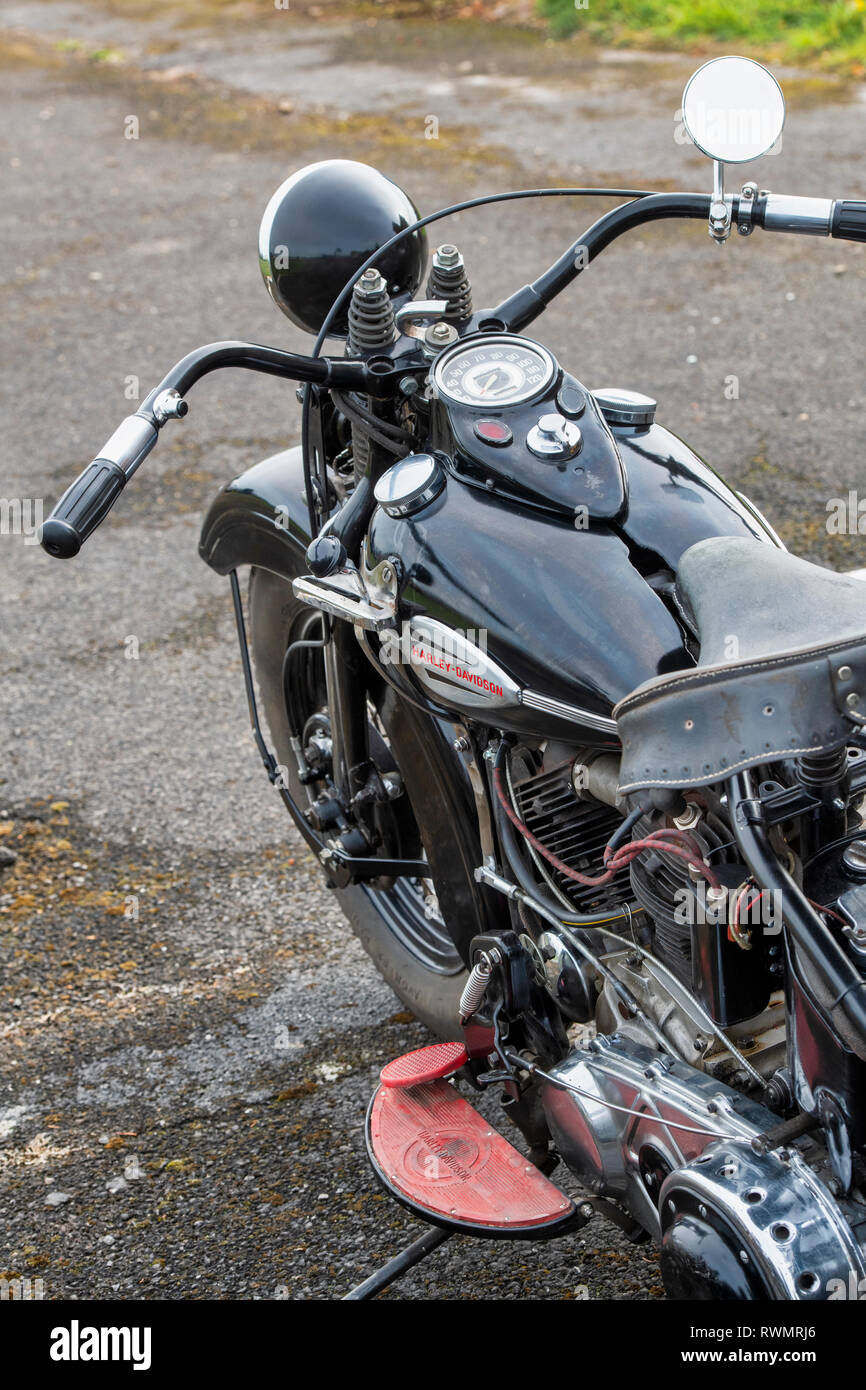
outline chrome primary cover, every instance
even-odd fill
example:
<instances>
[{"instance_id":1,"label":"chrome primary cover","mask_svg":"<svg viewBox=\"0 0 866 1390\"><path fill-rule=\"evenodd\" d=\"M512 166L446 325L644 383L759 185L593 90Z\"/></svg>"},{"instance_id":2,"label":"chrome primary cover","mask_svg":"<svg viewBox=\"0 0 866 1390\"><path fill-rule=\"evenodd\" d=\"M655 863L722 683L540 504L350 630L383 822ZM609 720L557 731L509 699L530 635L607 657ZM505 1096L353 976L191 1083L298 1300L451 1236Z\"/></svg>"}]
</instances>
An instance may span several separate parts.
<instances>
[{"instance_id":1,"label":"chrome primary cover","mask_svg":"<svg viewBox=\"0 0 866 1390\"><path fill-rule=\"evenodd\" d=\"M827 1299L830 1280L864 1276L864 1252L841 1207L797 1148L766 1150L761 1137L779 1123L777 1116L709 1075L622 1036L600 1036L550 1070L543 1084L543 1104L555 1145L569 1167L590 1191L620 1203L662 1244L661 1263L666 1286L672 1297L695 1299Z\"/></svg>"},{"instance_id":2,"label":"chrome primary cover","mask_svg":"<svg viewBox=\"0 0 866 1390\"><path fill-rule=\"evenodd\" d=\"M740 1138L746 1143L777 1123L777 1117L713 1077L621 1035L601 1036L568 1056L549 1072L560 1084L544 1083L543 1103L555 1144L567 1164L593 1192L622 1202L648 1230L660 1235L659 1194L664 1176L687 1163L720 1136ZM613 1106L639 1112L637 1116L622 1113Z\"/></svg>"}]
</instances>

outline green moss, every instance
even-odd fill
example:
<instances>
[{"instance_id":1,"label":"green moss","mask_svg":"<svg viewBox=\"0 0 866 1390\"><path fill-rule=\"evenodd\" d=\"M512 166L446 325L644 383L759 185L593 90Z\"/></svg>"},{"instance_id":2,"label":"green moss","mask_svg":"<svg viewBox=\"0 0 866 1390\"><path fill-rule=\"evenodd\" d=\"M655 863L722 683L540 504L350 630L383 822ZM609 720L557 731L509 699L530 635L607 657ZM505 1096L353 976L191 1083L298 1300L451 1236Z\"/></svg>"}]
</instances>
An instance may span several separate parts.
<instances>
[{"instance_id":1,"label":"green moss","mask_svg":"<svg viewBox=\"0 0 866 1390\"><path fill-rule=\"evenodd\" d=\"M539 0L539 9L557 38L579 33L607 43L675 48L699 51L715 47L736 48L769 61L814 62L829 68L862 72L866 61L866 0L589 0L582 9L574 0Z\"/></svg>"}]
</instances>

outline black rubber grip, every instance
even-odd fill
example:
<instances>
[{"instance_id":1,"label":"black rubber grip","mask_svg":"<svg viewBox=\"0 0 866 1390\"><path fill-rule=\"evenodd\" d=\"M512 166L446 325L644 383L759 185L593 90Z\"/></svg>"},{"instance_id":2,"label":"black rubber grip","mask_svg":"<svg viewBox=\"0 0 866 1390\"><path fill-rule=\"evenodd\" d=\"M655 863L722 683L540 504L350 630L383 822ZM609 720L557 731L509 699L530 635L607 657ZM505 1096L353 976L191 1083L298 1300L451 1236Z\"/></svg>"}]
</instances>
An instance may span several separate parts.
<instances>
[{"instance_id":1,"label":"black rubber grip","mask_svg":"<svg viewBox=\"0 0 866 1390\"><path fill-rule=\"evenodd\" d=\"M57 503L41 530L41 545L50 555L61 558L70 558L78 553L83 543L105 518L125 485L126 477L123 471L117 464L105 459L95 459L79 476Z\"/></svg>"},{"instance_id":2,"label":"black rubber grip","mask_svg":"<svg viewBox=\"0 0 866 1390\"><path fill-rule=\"evenodd\" d=\"M836 201L830 235L834 238L866 243L866 201Z\"/></svg>"}]
</instances>

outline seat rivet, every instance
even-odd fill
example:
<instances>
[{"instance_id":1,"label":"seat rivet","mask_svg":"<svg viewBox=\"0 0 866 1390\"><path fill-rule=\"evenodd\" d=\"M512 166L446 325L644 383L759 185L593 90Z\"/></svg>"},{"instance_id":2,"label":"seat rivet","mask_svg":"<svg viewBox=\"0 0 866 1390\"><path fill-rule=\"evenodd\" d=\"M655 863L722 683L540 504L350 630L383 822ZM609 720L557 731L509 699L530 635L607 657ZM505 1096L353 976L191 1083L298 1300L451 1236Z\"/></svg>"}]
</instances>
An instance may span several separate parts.
<instances>
[{"instance_id":1,"label":"seat rivet","mask_svg":"<svg viewBox=\"0 0 866 1390\"><path fill-rule=\"evenodd\" d=\"M854 708L860 704L860 695L856 692L850 692L846 698L846 703L849 708Z\"/></svg>"},{"instance_id":2,"label":"seat rivet","mask_svg":"<svg viewBox=\"0 0 866 1390\"><path fill-rule=\"evenodd\" d=\"M846 681L850 679L852 675L852 671L851 667L847 665L843 665L838 669L837 674L838 678L843 681Z\"/></svg>"}]
</instances>

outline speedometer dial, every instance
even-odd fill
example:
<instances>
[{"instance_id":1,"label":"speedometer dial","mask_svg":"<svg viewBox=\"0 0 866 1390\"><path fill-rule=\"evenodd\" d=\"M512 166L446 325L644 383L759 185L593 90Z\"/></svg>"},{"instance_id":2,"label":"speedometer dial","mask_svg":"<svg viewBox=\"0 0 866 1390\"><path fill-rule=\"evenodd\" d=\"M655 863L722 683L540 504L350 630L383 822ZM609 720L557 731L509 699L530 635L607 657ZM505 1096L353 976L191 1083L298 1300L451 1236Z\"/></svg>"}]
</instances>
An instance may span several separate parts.
<instances>
[{"instance_id":1,"label":"speedometer dial","mask_svg":"<svg viewBox=\"0 0 866 1390\"><path fill-rule=\"evenodd\" d=\"M508 406L528 400L540 393L549 385L557 369L551 355L538 345L520 337L497 334L487 338L470 340L447 351L438 359L433 372L433 380L439 394L461 404L481 408Z\"/></svg>"}]
</instances>

